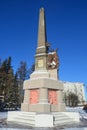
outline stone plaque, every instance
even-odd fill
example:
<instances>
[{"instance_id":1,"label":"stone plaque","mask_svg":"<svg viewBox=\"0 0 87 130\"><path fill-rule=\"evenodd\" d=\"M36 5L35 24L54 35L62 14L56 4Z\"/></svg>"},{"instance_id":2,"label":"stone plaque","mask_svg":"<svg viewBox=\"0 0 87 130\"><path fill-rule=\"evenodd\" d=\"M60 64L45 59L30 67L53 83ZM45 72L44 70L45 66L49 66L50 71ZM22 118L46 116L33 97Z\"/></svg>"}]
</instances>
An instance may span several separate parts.
<instances>
[{"instance_id":1,"label":"stone plaque","mask_svg":"<svg viewBox=\"0 0 87 130\"><path fill-rule=\"evenodd\" d=\"M38 67L43 67L43 60L38 60Z\"/></svg>"},{"instance_id":2,"label":"stone plaque","mask_svg":"<svg viewBox=\"0 0 87 130\"><path fill-rule=\"evenodd\" d=\"M57 104L57 94L56 90L48 90L48 95L49 103L52 104Z\"/></svg>"},{"instance_id":3,"label":"stone plaque","mask_svg":"<svg viewBox=\"0 0 87 130\"><path fill-rule=\"evenodd\" d=\"M35 90L30 90L30 104L34 104L38 103L39 94L39 90L37 89L33 89Z\"/></svg>"}]
</instances>

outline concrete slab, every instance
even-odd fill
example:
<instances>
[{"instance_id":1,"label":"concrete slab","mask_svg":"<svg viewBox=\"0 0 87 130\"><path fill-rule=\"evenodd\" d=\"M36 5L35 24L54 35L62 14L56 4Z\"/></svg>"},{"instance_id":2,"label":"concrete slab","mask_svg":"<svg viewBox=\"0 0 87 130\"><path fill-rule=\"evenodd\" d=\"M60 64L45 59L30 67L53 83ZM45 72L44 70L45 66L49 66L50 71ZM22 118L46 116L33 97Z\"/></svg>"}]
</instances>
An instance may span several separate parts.
<instances>
[{"instance_id":1,"label":"concrete slab","mask_svg":"<svg viewBox=\"0 0 87 130\"><path fill-rule=\"evenodd\" d=\"M53 115L43 114L39 115L41 114L37 115L36 114L35 121L35 127L53 127Z\"/></svg>"}]
</instances>

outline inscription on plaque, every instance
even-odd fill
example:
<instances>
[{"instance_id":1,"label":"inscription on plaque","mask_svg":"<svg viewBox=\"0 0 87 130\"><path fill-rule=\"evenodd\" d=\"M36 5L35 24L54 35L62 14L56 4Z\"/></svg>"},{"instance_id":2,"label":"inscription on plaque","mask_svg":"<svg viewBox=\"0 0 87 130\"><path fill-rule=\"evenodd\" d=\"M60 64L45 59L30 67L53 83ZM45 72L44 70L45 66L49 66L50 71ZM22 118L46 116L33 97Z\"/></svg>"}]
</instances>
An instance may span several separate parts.
<instances>
[{"instance_id":1,"label":"inscription on plaque","mask_svg":"<svg viewBox=\"0 0 87 130\"><path fill-rule=\"evenodd\" d=\"M38 67L43 67L43 60L38 60Z\"/></svg>"}]
</instances>

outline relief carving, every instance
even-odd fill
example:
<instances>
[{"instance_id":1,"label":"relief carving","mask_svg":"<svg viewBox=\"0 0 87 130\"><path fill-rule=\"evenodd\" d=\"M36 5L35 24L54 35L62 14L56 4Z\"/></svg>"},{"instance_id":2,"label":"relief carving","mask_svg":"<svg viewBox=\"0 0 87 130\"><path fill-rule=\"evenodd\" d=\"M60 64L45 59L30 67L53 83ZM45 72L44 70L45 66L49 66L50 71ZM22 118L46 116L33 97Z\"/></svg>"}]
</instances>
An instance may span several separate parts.
<instances>
[{"instance_id":1,"label":"relief carving","mask_svg":"<svg viewBox=\"0 0 87 130\"><path fill-rule=\"evenodd\" d=\"M58 60L58 56L56 52L50 52L52 53L48 53L47 60L47 69L58 69L59 61Z\"/></svg>"},{"instance_id":2,"label":"relief carving","mask_svg":"<svg viewBox=\"0 0 87 130\"><path fill-rule=\"evenodd\" d=\"M48 90L48 95L49 103L52 104L57 104L57 94L56 90Z\"/></svg>"},{"instance_id":3,"label":"relief carving","mask_svg":"<svg viewBox=\"0 0 87 130\"><path fill-rule=\"evenodd\" d=\"M37 89L33 89L35 90L30 90L30 104L37 104L39 99L38 100L39 96L39 90Z\"/></svg>"}]
</instances>

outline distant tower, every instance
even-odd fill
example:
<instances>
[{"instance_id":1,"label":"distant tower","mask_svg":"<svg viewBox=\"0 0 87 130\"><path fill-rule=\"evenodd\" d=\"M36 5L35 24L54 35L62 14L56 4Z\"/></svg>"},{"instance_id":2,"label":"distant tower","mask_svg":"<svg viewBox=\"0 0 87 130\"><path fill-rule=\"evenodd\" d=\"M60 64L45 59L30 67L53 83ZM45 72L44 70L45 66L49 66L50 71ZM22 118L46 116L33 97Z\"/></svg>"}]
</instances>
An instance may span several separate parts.
<instances>
[{"instance_id":1,"label":"distant tower","mask_svg":"<svg viewBox=\"0 0 87 130\"><path fill-rule=\"evenodd\" d=\"M56 51L52 51L50 52L48 51L49 45L47 42L46 35L46 29L45 18L44 9L42 8L40 9L39 20L38 37L38 42L35 57L35 71L30 75L30 79L29 80L25 80L24 85L25 94L24 95L24 100L21 106L21 110L23 111L32 112L40 112L45 113L54 112L63 111L65 110L65 106L62 100L63 83L62 82L58 80L57 69L58 71L58 57Z\"/></svg>"}]
</instances>

